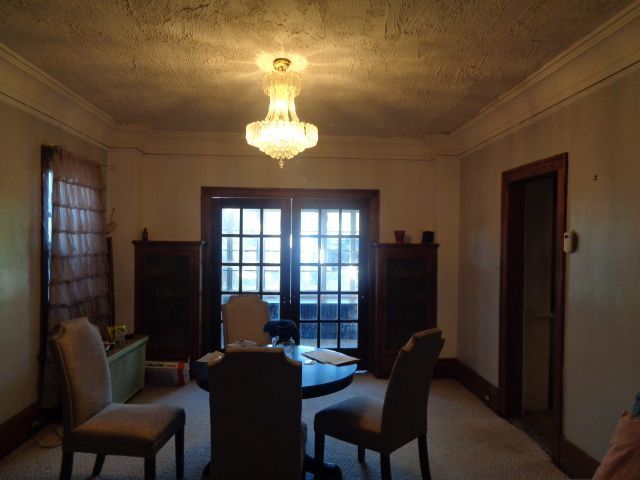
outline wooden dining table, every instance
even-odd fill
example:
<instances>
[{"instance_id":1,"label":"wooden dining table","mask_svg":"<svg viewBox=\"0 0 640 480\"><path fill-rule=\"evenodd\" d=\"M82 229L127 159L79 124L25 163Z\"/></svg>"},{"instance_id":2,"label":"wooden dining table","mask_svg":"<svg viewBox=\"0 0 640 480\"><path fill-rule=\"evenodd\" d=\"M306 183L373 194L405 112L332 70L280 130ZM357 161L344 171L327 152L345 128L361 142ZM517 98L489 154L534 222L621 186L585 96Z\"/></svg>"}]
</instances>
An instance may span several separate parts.
<instances>
[{"instance_id":1,"label":"wooden dining table","mask_svg":"<svg viewBox=\"0 0 640 480\"><path fill-rule=\"evenodd\" d=\"M351 384L357 368L356 364L337 366L330 364L317 362L307 358L303 354L317 349L312 347L296 345L290 357L302 364L302 399L314 398L334 393L345 388ZM191 367L191 373L200 387L208 392L209 388L208 377L208 364L204 362L195 362ZM323 463L324 477L329 479L342 478L341 470L336 464ZM315 460L305 453L304 465L305 471L313 472L315 468Z\"/></svg>"}]
</instances>

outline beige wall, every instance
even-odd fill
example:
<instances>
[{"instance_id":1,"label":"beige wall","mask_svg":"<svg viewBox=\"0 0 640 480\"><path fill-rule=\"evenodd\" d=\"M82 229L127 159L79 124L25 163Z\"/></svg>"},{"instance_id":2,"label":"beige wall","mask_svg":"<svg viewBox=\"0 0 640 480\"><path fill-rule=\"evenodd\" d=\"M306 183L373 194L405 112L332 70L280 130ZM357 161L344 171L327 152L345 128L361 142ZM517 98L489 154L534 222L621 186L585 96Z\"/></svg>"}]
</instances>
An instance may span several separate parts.
<instances>
[{"instance_id":1,"label":"beige wall","mask_svg":"<svg viewBox=\"0 0 640 480\"><path fill-rule=\"evenodd\" d=\"M107 159L105 152L52 125L34 117L5 103L0 102L0 142L3 152L0 158L0 366L0 424L37 401L37 384L39 336L40 328L40 228L41 210L40 149L42 144L57 144L66 146L77 154L99 161Z\"/></svg>"},{"instance_id":2,"label":"beige wall","mask_svg":"<svg viewBox=\"0 0 640 480\"><path fill-rule=\"evenodd\" d=\"M283 169L278 168L277 163L266 157L230 158L199 156L145 156L141 159L134 153L127 154L123 151L115 151L109 155L109 162L120 164L110 177L109 196L112 206L119 202L116 218L129 226L117 231L116 247L116 316L132 326L133 298L132 270L133 259L130 241L139 237L142 228L147 226L151 240L196 240L201 238L200 193L201 186L228 186L285 188L380 189L380 236L382 241L393 242L393 229L405 229L413 242L420 242L422 230L435 230L440 246L440 278L447 281L439 286L439 323L450 340L445 347L444 356L455 357L457 293L457 205L458 165L455 159L433 161L349 159L332 160L301 157L288 162ZM138 212L137 191L141 184L141 212Z\"/></svg>"},{"instance_id":3,"label":"beige wall","mask_svg":"<svg viewBox=\"0 0 640 480\"><path fill-rule=\"evenodd\" d=\"M575 230L581 239L578 251L567 256L567 284L564 376L564 435L573 443L597 459L602 457L620 412L631 405L635 393L640 391L640 381L638 376L640 336L640 221L640 165L637 160L640 149L640 70L636 67L614 77L565 105L464 157L461 162L460 249L458 357L494 385L498 384L498 316L500 249L500 196L502 171L562 152L569 154L568 199L568 228Z\"/></svg>"},{"instance_id":4,"label":"beige wall","mask_svg":"<svg viewBox=\"0 0 640 480\"><path fill-rule=\"evenodd\" d=\"M140 238L142 227L142 154L136 149L110 149L108 156L108 162L111 167L108 171L107 210L109 217L113 214L113 220L118 226L111 232L114 261L114 283L116 308L115 319L116 324L127 324L132 330L134 323L133 301L134 291L134 252L132 240ZM127 308L119 308L120 305L127 305Z\"/></svg>"}]
</instances>

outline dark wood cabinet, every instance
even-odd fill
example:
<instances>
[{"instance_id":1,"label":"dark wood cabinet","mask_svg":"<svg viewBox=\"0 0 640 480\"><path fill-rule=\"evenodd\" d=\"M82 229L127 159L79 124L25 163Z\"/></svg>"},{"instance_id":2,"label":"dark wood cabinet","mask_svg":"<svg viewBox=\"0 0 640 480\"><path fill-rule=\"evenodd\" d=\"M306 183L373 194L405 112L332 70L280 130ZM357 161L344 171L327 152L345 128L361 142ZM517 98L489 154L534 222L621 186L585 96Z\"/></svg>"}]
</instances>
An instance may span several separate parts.
<instances>
[{"instance_id":1,"label":"dark wood cabinet","mask_svg":"<svg viewBox=\"0 0 640 480\"><path fill-rule=\"evenodd\" d=\"M390 373L399 349L408 341L412 334L418 331L435 327L437 322L437 244L373 244L372 251L374 273L374 312L370 341L370 357L373 361L372 369L377 377L387 377Z\"/></svg>"},{"instance_id":2,"label":"dark wood cabinet","mask_svg":"<svg viewBox=\"0 0 640 480\"><path fill-rule=\"evenodd\" d=\"M201 355L201 298L203 242L138 241L134 241L135 249L135 332L148 335L147 359L156 360L184 360L190 357L193 361Z\"/></svg>"}]
</instances>

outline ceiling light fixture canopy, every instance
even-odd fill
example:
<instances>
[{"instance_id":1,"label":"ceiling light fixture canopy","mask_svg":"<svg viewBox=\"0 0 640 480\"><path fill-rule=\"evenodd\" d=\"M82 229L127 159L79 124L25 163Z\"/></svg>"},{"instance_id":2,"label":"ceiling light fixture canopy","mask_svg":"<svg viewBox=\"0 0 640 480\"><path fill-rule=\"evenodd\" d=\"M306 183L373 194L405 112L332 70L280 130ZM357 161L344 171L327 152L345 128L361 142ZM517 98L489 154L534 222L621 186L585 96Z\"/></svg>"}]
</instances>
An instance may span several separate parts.
<instances>
[{"instance_id":1,"label":"ceiling light fixture canopy","mask_svg":"<svg viewBox=\"0 0 640 480\"><path fill-rule=\"evenodd\" d=\"M280 167L284 167L284 161L292 158L303 150L316 146L318 139L318 130L315 125L300 121L296 113L294 98L300 93L301 85L300 76L297 72L286 71L291 63L289 59L283 58L276 58L273 62L274 71L266 73L263 80L263 90L270 99L268 113L264 120L251 123L246 126L246 139L249 144L256 147L271 157L279 160Z\"/></svg>"}]
</instances>

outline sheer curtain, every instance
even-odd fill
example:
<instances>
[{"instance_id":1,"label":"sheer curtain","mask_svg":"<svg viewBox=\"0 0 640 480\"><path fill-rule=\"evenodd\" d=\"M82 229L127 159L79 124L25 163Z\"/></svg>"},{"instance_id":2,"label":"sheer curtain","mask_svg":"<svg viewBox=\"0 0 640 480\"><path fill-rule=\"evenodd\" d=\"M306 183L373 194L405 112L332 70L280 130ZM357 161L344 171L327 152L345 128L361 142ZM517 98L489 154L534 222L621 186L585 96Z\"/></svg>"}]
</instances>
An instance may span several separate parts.
<instances>
[{"instance_id":1,"label":"sheer curtain","mask_svg":"<svg viewBox=\"0 0 640 480\"><path fill-rule=\"evenodd\" d=\"M104 195L105 185L99 164L79 157L60 147L43 147L43 200L44 220L43 251L48 260L42 263L47 282L46 294L46 308L42 309L46 316L46 323L43 327L48 337L56 325L63 321L85 315L105 333L111 316L109 298ZM53 388L54 380L50 372L52 362L47 361L45 366L43 387L43 404L48 404L47 397L57 397L57 391Z\"/></svg>"}]
</instances>

